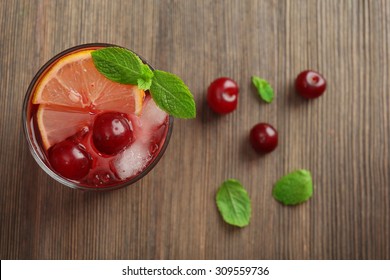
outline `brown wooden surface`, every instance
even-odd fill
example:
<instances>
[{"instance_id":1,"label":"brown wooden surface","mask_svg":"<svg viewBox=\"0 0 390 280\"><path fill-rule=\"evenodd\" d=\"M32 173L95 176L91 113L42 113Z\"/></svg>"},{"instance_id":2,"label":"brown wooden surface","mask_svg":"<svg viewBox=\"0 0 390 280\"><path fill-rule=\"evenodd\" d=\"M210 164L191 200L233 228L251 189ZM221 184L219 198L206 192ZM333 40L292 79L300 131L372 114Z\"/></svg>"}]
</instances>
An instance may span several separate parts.
<instances>
[{"instance_id":1,"label":"brown wooden surface","mask_svg":"<svg viewBox=\"0 0 390 280\"><path fill-rule=\"evenodd\" d=\"M390 5L390 1L337 1L248 1L127 1L98 0L92 1L0 1L0 131L1 135L0 172L0 259L390 259ZM109 42L133 49L157 68L172 72L182 77L196 96L198 118L192 121L176 120L170 144L163 158L154 170L140 182L130 187L109 193L86 193L61 186L43 172L30 155L22 130L22 104L25 92L33 76L48 59L68 47L87 42ZM242 230L224 224L213 201L218 187L227 178L239 179L249 192L253 206L251 224ZM271 197L272 186L279 177L298 168L311 169L316 191L310 201L296 207L284 207ZM205 92L210 82L220 76L229 76L240 84L239 108L232 114L220 117L210 112L205 101ZM298 97L291 87L299 71L312 67L323 73L329 82L326 94L319 99L309 102ZM250 128L259 121L272 123L279 130L279 147L272 153L261 158L253 153L247 139ZM269 80L276 91L276 100L268 105L258 100L250 81L251 75L259 75Z\"/></svg>"}]
</instances>

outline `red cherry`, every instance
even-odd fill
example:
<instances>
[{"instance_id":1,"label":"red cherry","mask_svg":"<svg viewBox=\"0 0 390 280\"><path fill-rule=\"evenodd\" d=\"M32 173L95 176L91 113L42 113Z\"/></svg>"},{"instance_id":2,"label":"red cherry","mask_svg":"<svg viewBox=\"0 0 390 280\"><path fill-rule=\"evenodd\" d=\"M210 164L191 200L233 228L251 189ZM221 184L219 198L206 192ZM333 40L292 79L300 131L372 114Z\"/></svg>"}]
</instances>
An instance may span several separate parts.
<instances>
[{"instance_id":1,"label":"red cherry","mask_svg":"<svg viewBox=\"0 0 390 280\"><path fill-rule=\"evenodd\" d=\"M208 104L211 109L217 113L222 114L226 114L231 112L235 110L237 106L238 98L239 87L235 81L229 78L225 77L221 77L212 82L208 88L207 97Z\"/></svg>"},{"instance_id":2,"label":"red cherry","mask_svg":"<svg viewBox=\"0 0 390 280\"><path fill-rule=\"evenodd\" d=\"M270 125L266 123L259 123L252 128L250 132L250 141L252 146L256 152L261 153L268 153L272 151L277 147L278 141L278 134L275 128L274 128Z\"/></svg>"},{"instance_id":3,"label":"red cherry","mask_svg":"<svg viewBox=\"0 0 390 280\"><path fill-rule=\"evenodd\" d=\"M322 95L326 89L326 81L322 75L314 71L310 70L308 70L301 72L297 77L295 83L295 87L298 93L302 96L306 98L311 99L316 98Z\"/></svg>"},{"instance_id":4,"label":"red cherry","mask_svg":"<svg viewBox=\"0 0 390 280\"><path fill-rule=\"evenodd\" d=\"M54 170L66 178L71 179L77 180L82 178L86 176L90 169L92 164L90 155L78 144L69 140L65 140L54 145L49 151L49 161Z\"/></svg>"},{"instance_id":5,"label":"red cherry","mask_svg":"<svg viewBox=\"0 0 390 280\"><path fill-rule=\"evenodd\" d=\"M108 113L103 113L97 116L94 122L93 129L93 142L97 150L102 153L108 155L112 155L117 153L133 141L133 133L130 127L129 123L127 119L123 114L115 112L106 112Z\"/></svg>"}]
</instances>

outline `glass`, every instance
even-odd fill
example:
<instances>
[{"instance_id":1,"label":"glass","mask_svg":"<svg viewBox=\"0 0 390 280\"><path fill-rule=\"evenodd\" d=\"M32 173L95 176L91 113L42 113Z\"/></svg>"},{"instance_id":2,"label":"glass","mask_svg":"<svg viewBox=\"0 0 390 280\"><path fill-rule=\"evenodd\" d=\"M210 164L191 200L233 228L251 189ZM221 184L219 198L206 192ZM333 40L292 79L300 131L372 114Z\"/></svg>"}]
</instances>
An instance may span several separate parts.
<instances>
[{"instance_id":1,"label":"glass","mask_svg":"<svg viewBox=\"0 0 390 280\"><path fill-rule=\"evenodd\" d=\"M33 104L32 99L36 90L37 86L56 62L68 55L86 50L94 50L105 47L112 47L117 45L98 43L79 45L66 50L58 54L48 61L37 73L30 84L26 93L23 105L23 124L24 132L31 154L41 168L50 176L57 181L66 186L76 189L87 190L104 191L117 189L131 185L142 178L154 168L163 155L169 142L173 126L173 117L168 115L164 125L164 130L161 141L158 143L158 147L154 154L150 155L150 159L136 175L125 178L121 178L117 175L119 171L108 170L112 176L116 177L115 180L105 185L92 184L86 181L69 179L61 175L53 169L49 161L48 152L51 147L46 151L42 142L36 119L37 109L39 105ZM150 94L146 91L146 99L150 98ZM148 64L151 69L154 69L142 58L144 63ZM118 157L117 155L112 158Z\"/></svg>"}]
</instances>

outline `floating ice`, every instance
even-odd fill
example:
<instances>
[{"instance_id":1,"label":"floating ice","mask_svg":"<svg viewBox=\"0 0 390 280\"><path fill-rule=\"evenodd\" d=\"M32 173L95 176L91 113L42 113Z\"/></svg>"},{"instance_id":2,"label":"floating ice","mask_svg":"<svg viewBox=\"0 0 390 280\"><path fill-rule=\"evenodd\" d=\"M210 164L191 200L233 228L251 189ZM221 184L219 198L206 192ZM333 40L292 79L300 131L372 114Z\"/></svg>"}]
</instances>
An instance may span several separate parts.
<instances>
[{"instance_id":1,"label":"floating ice","mask_svg":"<svg viewBox=\"0 0 390 280\"><path fill-rule=\"evenodd\" d=\"M140 121L143 127L143 129L148 130L158 127L163 124L166 120L168 114L159 108L158 108L153 99L151 99L146 102L145 106L142 111L141 118L140 116Z\"/></svg>"},{"instance_id":2,"label":"floating ice","mask_svg":"<svg viewBox=\"0 0 390 280\"><path fill-rule=\"evenodd\" d=\"M150 154L148 145L139 141L136 141L129 147L125 150L114 160L113 164L118 177L121 179L126 179L134 176L141 172L148 164L151 159L152 159L152 155Z\"/></svg>"}]
</instances>

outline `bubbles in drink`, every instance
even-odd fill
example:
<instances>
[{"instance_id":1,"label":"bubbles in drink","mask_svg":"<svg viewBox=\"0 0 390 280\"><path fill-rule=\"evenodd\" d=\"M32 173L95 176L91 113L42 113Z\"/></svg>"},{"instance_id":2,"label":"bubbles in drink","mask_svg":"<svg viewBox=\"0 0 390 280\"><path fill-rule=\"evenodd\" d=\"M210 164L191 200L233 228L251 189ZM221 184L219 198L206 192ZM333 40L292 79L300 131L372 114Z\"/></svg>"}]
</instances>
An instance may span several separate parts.
<instances>
[{"instance_id":1,"label":"bubbles in drink","mask_svg":"<svg viewBox=\"0 0 390 280\"><path fill-rule=\"evenodd\" d=\"M105 170L96 170L98 171L94 171L91 175L90 182L95 186L103 186L113 181L114 179L114 175L109 172Z\"/></svg>"}]
</instances>

